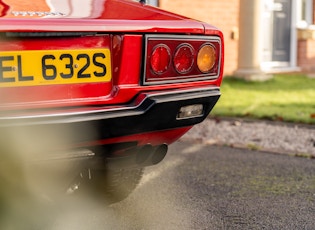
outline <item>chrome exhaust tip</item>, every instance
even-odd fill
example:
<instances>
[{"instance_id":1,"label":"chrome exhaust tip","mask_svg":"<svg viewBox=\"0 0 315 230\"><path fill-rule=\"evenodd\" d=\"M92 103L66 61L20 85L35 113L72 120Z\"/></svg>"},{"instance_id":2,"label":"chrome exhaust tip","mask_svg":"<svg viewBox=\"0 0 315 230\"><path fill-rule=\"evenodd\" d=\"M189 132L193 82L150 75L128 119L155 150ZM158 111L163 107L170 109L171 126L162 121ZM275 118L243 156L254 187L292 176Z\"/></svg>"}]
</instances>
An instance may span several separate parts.
<instances>
[{"instance_id":1,"label":"chrome exhaust tip","mask_svg":"<svg viewBox=\"0 0 315 230\"><path fill-rule=\"evenodd\" d=\"M164 159L166 155L168 150L168 146L166 144L162 144L164 145L161 145L155 148L155 149L152 154L151 161L152 165L155 165L159 163Z\"/></svg>"}]
</instances>

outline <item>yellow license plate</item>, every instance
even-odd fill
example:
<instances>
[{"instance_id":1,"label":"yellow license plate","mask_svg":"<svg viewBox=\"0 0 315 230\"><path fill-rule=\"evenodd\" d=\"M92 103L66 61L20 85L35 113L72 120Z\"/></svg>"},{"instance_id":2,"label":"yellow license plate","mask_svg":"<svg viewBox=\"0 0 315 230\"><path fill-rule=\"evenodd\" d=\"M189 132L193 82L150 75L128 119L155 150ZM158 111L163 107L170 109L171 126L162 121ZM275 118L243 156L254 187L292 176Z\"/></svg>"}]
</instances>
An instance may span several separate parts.
<instances>
[{"instance_id":1,"label":"yellow license plate","mask_svg":"<svg viewBox=\"0 0 315 230\"><path fill-rule=\"evenodd\" d=\"M0 87L27 86L61 84L85 83L108 82L111 80L111 66L110 49L82 49L78 50L50 50L28 51L16 51L0 52Z\"/></svg>"}]
</instances>

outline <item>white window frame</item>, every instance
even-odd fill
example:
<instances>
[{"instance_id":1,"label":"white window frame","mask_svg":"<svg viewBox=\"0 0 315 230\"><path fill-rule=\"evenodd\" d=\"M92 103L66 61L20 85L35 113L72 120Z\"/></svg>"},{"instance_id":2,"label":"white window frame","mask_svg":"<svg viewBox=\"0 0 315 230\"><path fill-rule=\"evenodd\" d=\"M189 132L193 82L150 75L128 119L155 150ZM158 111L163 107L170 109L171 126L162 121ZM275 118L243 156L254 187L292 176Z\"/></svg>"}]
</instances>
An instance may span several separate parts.
<instances>
[{"instance_id":1,"label":"white window frame","mask_svg":"<svg viewBox=\"0 0 315 230\"><path fill-rule=\"evenodd\" d=\"M147 0L146 3L153 6L158 7L158 0Z\"/></svg>"},{"instance_id":2,"label":"white window frame","mask_svg":"<svg viewBox=\"0 0 315 230\"><path fill-rule=\"evenodd\" d=\"M296 0L297 9L296 16L297 22L297 27L300 28L306 28L313 24L313 0ZM305 4L305 6L303 9L303 4ZM304 11L306 12L303 12Z\"/></svg>"}]
</instances>

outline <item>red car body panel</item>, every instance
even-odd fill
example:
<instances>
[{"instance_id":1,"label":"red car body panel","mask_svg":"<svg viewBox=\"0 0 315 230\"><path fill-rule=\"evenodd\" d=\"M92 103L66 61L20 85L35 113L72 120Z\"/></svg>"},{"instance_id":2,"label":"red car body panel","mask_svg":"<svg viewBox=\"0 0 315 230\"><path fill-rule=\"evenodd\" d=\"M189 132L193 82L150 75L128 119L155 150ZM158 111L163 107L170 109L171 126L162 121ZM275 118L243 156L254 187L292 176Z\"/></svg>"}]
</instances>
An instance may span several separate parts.
<instances>
[{"instance_id":1,"label":"red car body panel","mask_svg":"<svg viewBox=\"0 0 315 230\"><path fill-rule=\"evenodd\" d=\"M83 147L91 145L98 146L111 144L116 143L125 143L136 142L138 146L143 146L149 143L154 146L158 146L162 143L169 145L176 141L184 134L188 132L191 128L192 127L185 127L179 129L153 132L149 132L145 133L132 135L123 137L114 138L103 140L99 140L94 142L84 143L79 143L81 144L75 147Z\"/></svg>"},{"instance_id":2,"label":"red car body panel","mask_svg":"<svg viewBox=\"0 0 315 230\"><path fill-rule=\"evenodd\" d=\"M166 111L173 108L175 116L181 107L192 104L207 104L204 99L200 99L203 93L214 99L209 106L205 106L205 111L209 113L219 96L219 87L222 81L224 52L223 35L221 31L213 26L136 2L124 0L103 0L82 2L82 6L77 5L71 5L71 1L56 1L54 6L48 5L46 1L26 2L18 0L1 0L0 5L0 94L5 96L0 97L1 122L3 126L17 126L16 124L26 127L45 124L45 130L58 123L57 135L66 126L68 131L80 133L78 138L70 142L70 146L92 146L134 141L139 145L152 144L170 144L190 129L191 126L203 120L207 114L200 118L194 118L189 122L185 120L179 120L175 117L168 119ZM220 42L220 65L218 77L209 79L151 85L141 85L144 65L144 42L146 34L161 34L169 36L178 35L180 39L185 39L191 36L211 36ZM33 77L25 69L26 61L15 52L24 51L41 51L46 52L47 62L41 64L49 69L42 70L43 74L48 74L47 78L53 77L54 59L64 60L63 65L67 66L72 60L67 52L90 49L106 49L110 54L110 64L106 66L110 74L110 79L104 81L69 83L40 84L27 85L27 80ZM80 134L89 127L100 127L96 136L91 136ZM101 71L101 65L98 59L93 57L95 72ZM159 110L152 109L159 104L164 110L160 120L158 114ZM60 72L65 75L73 70L73 65ZM126 130L119 126L121 121L131 127ZM35 136L39 138L44 137L42 128ZM169 97L169 105L164 104L165 96ZM91 117L91 124L86 124L90 118L85 118L86 114ZM11 68L12 63L18 63L17 67ZM179 99L178 108L173 105ZM8 81L18 84L10 84L6 85ZM111 115L114 110L116 115ZM143 107L143 111L137 112Z\"/></svg>"},{"instance_id":3,"label":"red car body panel","mask_svg":"<svg viewBox=\"0 0 315 230\"><path fill-rule=\"evenodd\" d=\"M111 1L107 0L93 1L93 4L85 15L86 16L73 15L73 12L63 13L64 9L58 10L58 7L53 13L44 2L37 1L36 8L32 6L21 7L21 3L13 0L8 0L1 4L5 5L5 2L10 2L10 8L3 7L3 22L0 26L0 30L13 31L85 31L128 32L181 33L187 33L200 34L204 33L204 28L202 24L191 19L168 12L162 11L148 5L144 5L129 1L121 0ZM36 12L51 13L47 15L36 14ZM81 9L76 10L84 12L84 3ZM80 8L77 4L76 8ZM70 7L71 7L71 2L69 2Z\"/></svg>"}]
</instances>

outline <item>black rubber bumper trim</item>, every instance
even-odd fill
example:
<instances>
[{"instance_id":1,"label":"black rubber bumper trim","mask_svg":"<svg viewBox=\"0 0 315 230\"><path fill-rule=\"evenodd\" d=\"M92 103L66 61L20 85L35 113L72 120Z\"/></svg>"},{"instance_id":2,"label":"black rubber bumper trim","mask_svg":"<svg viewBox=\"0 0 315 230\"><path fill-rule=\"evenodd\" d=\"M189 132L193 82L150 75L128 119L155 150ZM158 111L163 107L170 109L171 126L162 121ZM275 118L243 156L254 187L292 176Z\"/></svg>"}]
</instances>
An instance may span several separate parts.
<instances>
[{"instance_id":1,"label":"black rubber bumper trim","mask_svg":"<svg viewBox=\"0 0 315 230\"><path fill-rule=\"evenodd\" d=\"M177 90L142 94L133 102L129 105L111 108L107 107L94 109L65 112L65 111L53 114L30 115L6 117L0 117L0 126L3 128L22 127L25 129L30 129L39 139L44 132L65 133L71 133L73 141L78 142L92 141L154 131L164 130L190 126L202 122L210 112L220 97L220 92L219 88L209 87L200 89L188 90ZM195 104L202 104L204 108L203 116L178 120L176 118L179 111L182 106L192 105Z\"/></svg>"}]
</instances>

